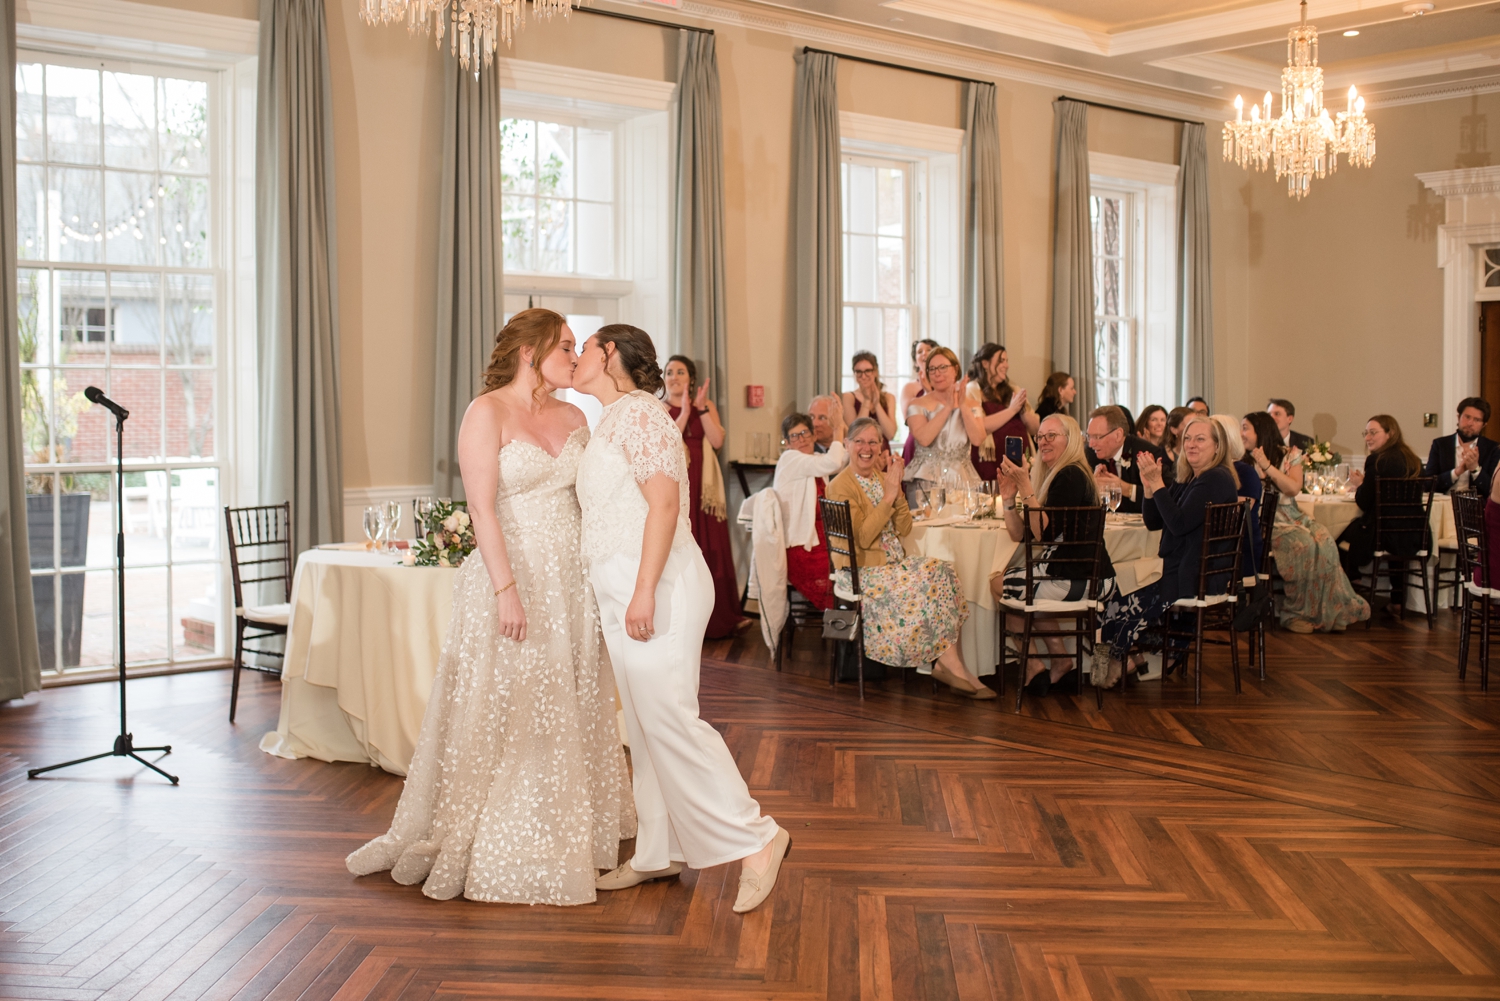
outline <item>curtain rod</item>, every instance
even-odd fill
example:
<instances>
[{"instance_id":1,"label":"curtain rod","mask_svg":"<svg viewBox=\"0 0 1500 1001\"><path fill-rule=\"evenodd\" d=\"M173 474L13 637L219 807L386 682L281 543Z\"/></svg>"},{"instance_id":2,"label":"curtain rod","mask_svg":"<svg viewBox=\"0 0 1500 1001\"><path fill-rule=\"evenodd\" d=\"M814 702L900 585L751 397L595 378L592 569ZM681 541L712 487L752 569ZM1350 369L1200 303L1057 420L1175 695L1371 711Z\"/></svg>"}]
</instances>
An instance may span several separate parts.
<instances>
[{"instance_id":1,"label":"curtain rod","mask_svg":"<svg viewBox=\"0 0 1500 1001\"><path fill-rule=\"evenodd\" d=\"M679 29L693 31L710 35L715 35L713 30L688 25L678 24L666 21L594 7L573 5L570 11L599 15L671 29Z\"/></svg>"},{"instance_id":2,"label":"curtain rod","mask_svg":"<svg viewBox=\"0 0 1500 1001\"><path fill-rule=\"evenodd\" d=\"M1197 121L1146 111L1107 104L1070 97L1066 95L1060 95L1059 100L1066 100L1092 107L1185 124L1204 125L1202 121Z\"/></svg>"},{"instance_id":3,"label":"curtain rod","mask_svg":"<svg viewBox=\"0 0 1500 1001\"><path fill-rule=\"evenodd\" d=\"M957 82L981 84L989 82L926 69L908 66L840 53L808 46L804 46L803 52L807 52L831 55L841 59L952 80Z\"/></svg>"}]
</instances>

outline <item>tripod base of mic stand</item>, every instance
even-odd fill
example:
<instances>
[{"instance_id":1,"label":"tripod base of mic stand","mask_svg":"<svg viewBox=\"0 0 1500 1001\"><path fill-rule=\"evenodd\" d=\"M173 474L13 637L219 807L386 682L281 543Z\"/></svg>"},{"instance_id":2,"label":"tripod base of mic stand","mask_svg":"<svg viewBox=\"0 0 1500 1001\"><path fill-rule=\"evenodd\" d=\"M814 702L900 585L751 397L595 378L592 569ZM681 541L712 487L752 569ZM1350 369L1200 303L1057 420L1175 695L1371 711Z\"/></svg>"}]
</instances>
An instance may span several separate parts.
<instances>
[{"instance_id":1,"label":"tripod base of mic stand","mask_svg":"<svg viewBox=\"0 0 1500 1001\"><path fill-rule=\"evenodd\" d=\"M129 757L166 778L175 786L180 779L139 756L144 752L156 752L171 753L170 745L154 747L134 747L133 742L133 734L123 733L116 737L113 750L66 762L35 769L28 770L28 779L34 779L44 773L108 757Z\"/></svg>"}]
</instances>

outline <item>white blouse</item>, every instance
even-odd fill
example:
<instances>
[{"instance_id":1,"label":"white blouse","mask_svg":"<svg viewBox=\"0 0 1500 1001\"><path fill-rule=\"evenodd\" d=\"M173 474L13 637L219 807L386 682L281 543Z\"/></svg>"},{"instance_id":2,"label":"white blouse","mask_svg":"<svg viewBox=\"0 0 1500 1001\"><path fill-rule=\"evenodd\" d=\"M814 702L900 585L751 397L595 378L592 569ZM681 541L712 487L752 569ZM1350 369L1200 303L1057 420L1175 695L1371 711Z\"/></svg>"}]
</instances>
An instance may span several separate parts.
<instances>
[{"instance_id":1,"label":"white blouse","mask_svg":"<svg viewBox=\"0 0 1500 1001\"><path fill-rule=\"evenodd\" d=\"M695 546L689 518L689 492L687 459L679 428L658 399L639 389L605 407L580 462L576 490L582 514L581 548L585 564L601 562L623 553L640 559L649 505L639 485L659 473L677 482L679 490L679 512L671 549L678 552Z\"/></svg>"},{"instance_id":2,"label":"white blouse","mask_svg":"<svg viewBox=\"0 0 1500 1001\"><path fill-rule=\"evenodd\" d=\"M824 454L807 454L791 448L783 452L778 461L772 486L780 500L785 547L801 546L808 551L814 549L818 542L817 530L816 479L830 477L840 472L847 462L846 449L841 442L833 441Z\"/></svg>"}]
</instances>

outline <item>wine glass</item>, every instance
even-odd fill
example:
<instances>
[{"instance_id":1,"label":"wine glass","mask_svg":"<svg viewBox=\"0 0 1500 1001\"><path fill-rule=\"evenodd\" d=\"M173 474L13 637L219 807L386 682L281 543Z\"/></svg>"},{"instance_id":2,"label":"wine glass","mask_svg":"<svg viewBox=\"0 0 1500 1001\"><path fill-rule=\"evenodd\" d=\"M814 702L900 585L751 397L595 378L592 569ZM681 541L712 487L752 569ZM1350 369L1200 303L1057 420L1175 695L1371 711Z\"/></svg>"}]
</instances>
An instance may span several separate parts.
<instances>
[{"instance_id":1,"label":"wine glass","mask_svg":"<svg viewBox=\"0 0 1500 1001\"><path fill-rule=\"evenodd\" d=\"M385 511L387 534L387 549L394 549L395 538L400 524L402 513L402 504L396 500L388 500L385 505Z\"/></svg>"},{"instance_id":2,"label":"wine glass","mask_svg":"<svg viewBox=\"0 0 1500 1001\"><path fill-rule=\"evenodd\" d=\"M434 507L434 499L430 497L416 498L413 502L414 535L418 542L426 538L426 522Z\"/></svg>"},{"instance_id":3,"label":"wine glass","mask_svg":"<svg viewBox=\"0 0 1500 1001\"><path fill-rule=\"evenodd\" d=\"M368 545L372 547L378 546L378 541L381 537L384 528L382 512L375 506L365 506L363 513L363 531L366 536Z\"/></svg>"},{"instance_id":4,"label":"wine glass","mask_svg":"<svg viewBox=\"0 0 1500 1001\"><path fill-rule=\"evenodd\" d=\"M929 487L929 493L932 515L935 517L939 515L945 507L947 503L947 491L945 487L940 484Z\"/></svg>"},{"instance_id":5,"label":"wine glass","mask_svg":"<svg viewBox=\"0 0 1500 1001\"><path fill-rule=\"evenodd\" d=\"M1118 485L1113 485L1108 488L1108 505L1111 513L1117 513L1123 496L1122 488Z\"/></svg>"},{"instance_id":6,"label":"wine glass","mask_svg":"<svg viewBox=\"0 0 1500 1001\"><path fill-rule=\"evenodd\" d=\"M920 520L931 516L928 507L930 500L927 489L916 485L912 490L912 498L915 504L914 516Z\"/></svg>"}]
</instances>

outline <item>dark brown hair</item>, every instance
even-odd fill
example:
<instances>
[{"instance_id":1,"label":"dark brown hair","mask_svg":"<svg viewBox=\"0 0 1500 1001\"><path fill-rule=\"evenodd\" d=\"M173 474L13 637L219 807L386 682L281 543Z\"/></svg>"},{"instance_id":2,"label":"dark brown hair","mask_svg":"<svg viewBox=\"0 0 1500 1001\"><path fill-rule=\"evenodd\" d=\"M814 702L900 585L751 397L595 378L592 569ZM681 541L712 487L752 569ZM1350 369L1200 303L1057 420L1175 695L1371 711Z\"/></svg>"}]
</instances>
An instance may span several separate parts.
<instances>
[{"instance_id":1,"label":"dark brown hair","mask_svg":"<svg viewBox=\"0 0 1500 1001\"><path fill-rule=\"evenodd\" d=\"M688 397L691 402L693 392L698 388L696 365L689 357L679 354L675 354L669 357L663 368L663 378L665 368L676 362L682 363L686 369L689 379Z\"/></svg>"},{"instance_id":2,"label":"dark brown hair","mask_svg":"<svg viewBox=\"0 0 1500 1001\"><path fill-rule=\"evenodd\" d=\"M1049 376L1044 386L1039 399L1039 403L1050 402L1055 410L1062 410L1066 405L1062 403L1060 395L1061 391L1072 378L1070 374L1064 371L1056 371Z\"/></svg>"},{"instance_id":3,"label":"dark brown hair","mask_svg":"<svg viewBox=\"0 0 1500 1001\"><path fill-rule=\"evenodd\" d=\"M1274 467L1279 468L1285 455L1285 448L1282 442L1280 431L1272 417L1266 411L1255 411L1245 415L1244 420L1250 423L1255 433L1257 447L1261 448L1270 464Z\"/></svg>"},{"instance_id":4,"label":"dark brown hair","mask_svg":"<svg viewBox=\"0 0 1500 1001\"><path fill-rule=\"evenodd\" d=\"M782 420L781 426L782 438L786 440L791 431L799 426L805 426L810 433L813 429L812 418L804 413L792 413Z\"/></svg>"},{"instance_id":5,"label":"dark brown hair","mask_svg":"<svg viewBox=\"0 0 1500 1001\"><path fill-rule=\"evenodd\" d=\"M540 369L543 359L554 350L560 341L566 321L562 315L544 308L529 308L515 313L497 335L495 346L484 374L483 392L489 392L511 384L517 376L521 362L521 348L532 347L531 367L538 378L538 400L547 393Z\"/></svg>"},{"instance_id":6,"label":"dark brown hair","mask_svg":"<svg viewBox=\"0 0 1500 1001\"><path fill-rule=\"evenodd\" d=\"M1151 417L1157 412L1161 412L1165 418L1167 414L1166 409L1160 405L1153 404L1146 407L1135 423L1134 433L1138 436L1145 437L1149 432L1149 425ZM1163 437L1164 442L1166 437L1166 430L1164 427Z\"/></svg>"},{"instance_id":7,"label":"dark brown hair","mask_svg":"<svg viewBox=\"0 0 1500 1001\"><path fill-rule=\"evenodd\" d=\"M662 369L658 363L656 350L650 336L643 330L630 324L617 323L602 326L593 334L600 346L613 345L624 371L636 388L652 394L659 394L664 388Z\"/></svg>"},{"instance_id":8,"label":"dark brown hair","mask_svg":"<svg viewBox=\"0 0 1500 1001\"><path fill-rule=\"evenodd\" d=\"M1003 408L1010 405L1014 390L1008 379L1003 380L998 384L991 384L986 365L994 356L1006 353L1004 346L992 343L987 343L979 348L974 355L969 366L968 377L978 385L985 400L999 403Z\"/></svg>"},{"instance_id":9,"label":"dark brown hair","mask_svg":"<svg viewBox=\"0 0 1500 1001\"><path fill-rule=\"evenodd\" d=\"M1388 436L1387 443L1370 454L1374 457L1396 449L1401 455L1405 465L1405 477L1410 478L1419 475L1423 467L1421 460L1405 442L1400 426L1394 417L1386 414L1378 414L1369 419L1380 425Z\"/></svg>"},{"instance_id":10,"label":"dark brown hair","mask_svg":"<svg viewBox=\"0 0 1500 1001\"><path fill-rule=\"evenodd\" d=\"M879 375L879 359L872 351L862 350L853 355L851 362L851 368L863 361L869 362L875 370L877 393L883 395L886 389Z\"/></svg>"}]
</instances>

